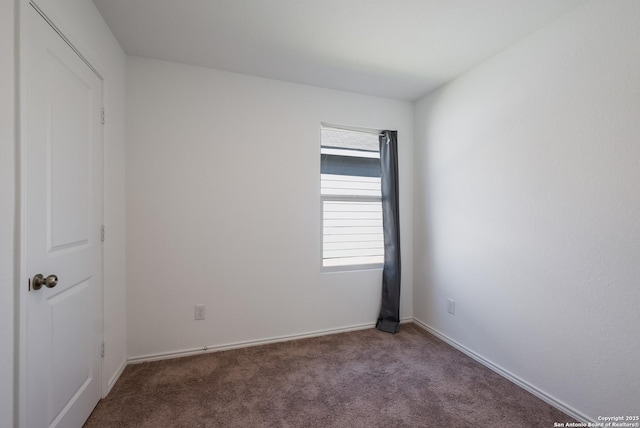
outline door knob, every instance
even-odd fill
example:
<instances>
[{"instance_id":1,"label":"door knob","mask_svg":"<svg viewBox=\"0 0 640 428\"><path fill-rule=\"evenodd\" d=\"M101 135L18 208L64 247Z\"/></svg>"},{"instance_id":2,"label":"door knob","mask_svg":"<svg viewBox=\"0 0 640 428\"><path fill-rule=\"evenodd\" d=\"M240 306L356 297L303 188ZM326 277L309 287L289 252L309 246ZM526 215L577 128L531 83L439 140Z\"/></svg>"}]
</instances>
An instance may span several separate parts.
<instances>
[{"instance_id":1,"label":"door knob","mask_svg":"<svg viewBox=\"0 0 640 428\"><path fill-rule=\"evenodd\" d=\"M38 274L33 277L32 283L32 287L34 290L38 290L42 288L42 285L44 285L48 288L52 288L56 286L59 278L55 275L50 275L45 278L42 274Z\"/></svg>"}]
</instances>

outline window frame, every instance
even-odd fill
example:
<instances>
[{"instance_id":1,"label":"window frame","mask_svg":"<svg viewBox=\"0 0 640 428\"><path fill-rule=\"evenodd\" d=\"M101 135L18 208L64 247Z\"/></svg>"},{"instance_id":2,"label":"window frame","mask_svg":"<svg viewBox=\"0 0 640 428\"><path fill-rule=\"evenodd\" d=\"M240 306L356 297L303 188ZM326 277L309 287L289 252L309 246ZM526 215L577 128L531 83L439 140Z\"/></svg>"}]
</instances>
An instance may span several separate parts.
<instances>
[{"instance_id":1,"label":"window frame","mask_svg":"<svg viewBox=\"0 0 640 428\"><path fill-rule=\"evenodd\" d=\"M333 266L324 266L324 226L325 222L324 209L325 202L332 201L375 202L382 203L382 195L378 196L350 195L323 195L320 189L320 269L320 273L332 273L362 271L369 271L382 270L385 262L375 263L364 263ZM327 129L344 131L365 133L379 135L381 131L359 128L343 127L339 126L329 125L323 123L320 130ZM322 153L322 131L320 134L320 150ZM321 182L322 171L320 167L319 185Z\"/></svg>"}]
</instances>

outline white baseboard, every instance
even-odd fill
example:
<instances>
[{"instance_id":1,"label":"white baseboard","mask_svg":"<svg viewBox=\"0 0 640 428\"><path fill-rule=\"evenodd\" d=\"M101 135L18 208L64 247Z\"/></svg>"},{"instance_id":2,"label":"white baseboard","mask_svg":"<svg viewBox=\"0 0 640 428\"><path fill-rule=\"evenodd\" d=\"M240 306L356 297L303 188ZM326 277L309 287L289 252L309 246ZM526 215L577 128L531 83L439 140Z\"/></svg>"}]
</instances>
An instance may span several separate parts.
<instances>
[{"instance_id":1,"label":"white baseboard","mask_svg":"<svg viewBox=\"0 0 640 428\"><path fill-rule=\"evenodd\" d=\"M106 392L102 398L106 397L120 377L127 365L127 359L123 360L120 366L113 376L109 380L107 384L107 388Z\"/></svg>"},{"instance_id":2,"label":"white baseboard","mask_svg":"<svg viewBox=\"0 0 640 428\"><path fill-rule=\"evenodd\" d=\"M525 381L519 377L505 369L478 354L423 322L415 318L412 321L418 326L455 348L486 367L539 398L554 407L582 423L595 423L590 418L559 400Z\"/></svg>"},{"instance_id":3,"label":"white baseboard","mask_svg":"<svg viewBox=\"0 0 640 428\"><path fill-rule=\"evenodd\" d=\"M168 352L129 357L127 361L129 364L133 364L183 357L201 354L262 345L302 339L334 334L367 329L375 327L375 322L360 324L337 328L322 330L299 334L279 336L263 339L235 342L227 344L209 346L179 350ZM408 323L413 321L413 318L403 318L400 323Z\"/></svg>"}]
</instances>

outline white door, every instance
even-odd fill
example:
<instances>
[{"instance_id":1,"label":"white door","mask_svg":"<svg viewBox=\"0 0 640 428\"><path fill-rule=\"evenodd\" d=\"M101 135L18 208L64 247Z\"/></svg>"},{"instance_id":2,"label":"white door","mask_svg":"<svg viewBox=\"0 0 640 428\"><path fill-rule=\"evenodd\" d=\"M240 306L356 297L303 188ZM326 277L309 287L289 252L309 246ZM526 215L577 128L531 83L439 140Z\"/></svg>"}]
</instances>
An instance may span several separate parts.
<instances>
[{"instance_id":1,"label":"white door","mask_svg":"<svg viewBox=\"0 0 640 428\"><path fill-rule=\"evenodd\" d=\"M37 428L53 426L66 427L81 427L99 400L101 388L102 300L102 253L101 232L103 197L103 160L101 115L102 105L102 81L32 6L28 8L26 19L24 103L24 158L23 168L25 223L25 267L30 283L25 295L26 302L25 351L20 363L25 363L26 399L23 426Z\"/></svg>"}]
</instances>

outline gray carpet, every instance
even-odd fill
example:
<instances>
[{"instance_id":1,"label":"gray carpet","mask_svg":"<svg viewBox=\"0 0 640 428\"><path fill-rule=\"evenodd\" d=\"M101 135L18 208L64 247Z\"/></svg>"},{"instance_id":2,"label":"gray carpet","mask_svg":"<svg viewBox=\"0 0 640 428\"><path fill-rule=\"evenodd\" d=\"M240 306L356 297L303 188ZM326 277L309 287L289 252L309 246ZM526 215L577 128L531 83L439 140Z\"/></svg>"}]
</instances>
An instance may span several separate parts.
<instances>
[{"instance_id":1,"label":"gray carpet","mask_svg":"<svg viewBox=\"0 0 640 428\"><path fill-rule=\"evenodd\" d=\"M99 403L84 427L434 427L553 427L554 423L574 420L414 325L405 323L396 335L379 332L373 329L128 366L109 395Z\"/></svg>"}]
</instances>

